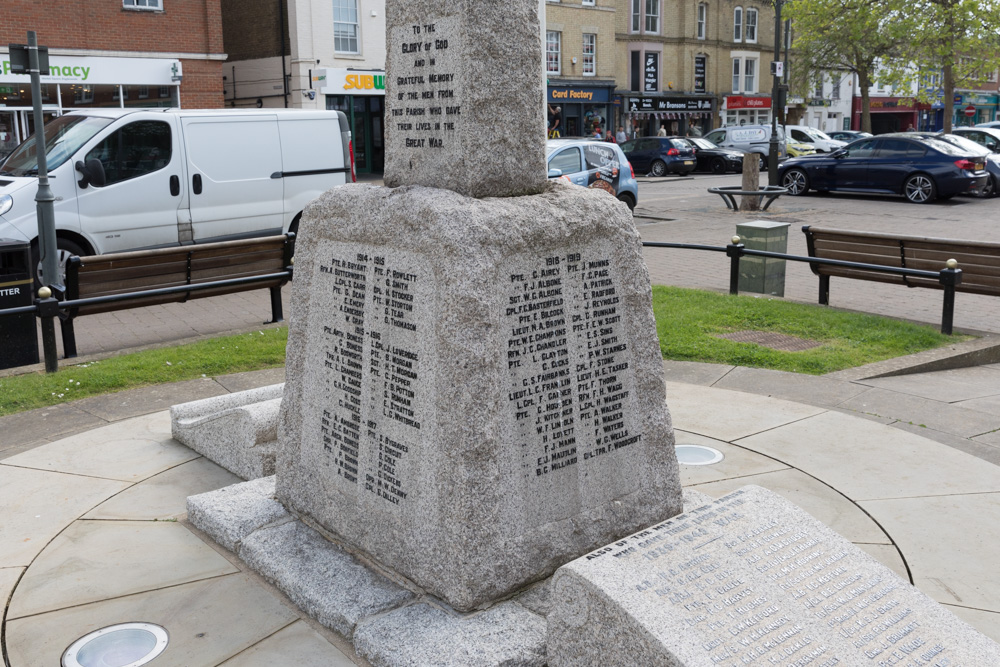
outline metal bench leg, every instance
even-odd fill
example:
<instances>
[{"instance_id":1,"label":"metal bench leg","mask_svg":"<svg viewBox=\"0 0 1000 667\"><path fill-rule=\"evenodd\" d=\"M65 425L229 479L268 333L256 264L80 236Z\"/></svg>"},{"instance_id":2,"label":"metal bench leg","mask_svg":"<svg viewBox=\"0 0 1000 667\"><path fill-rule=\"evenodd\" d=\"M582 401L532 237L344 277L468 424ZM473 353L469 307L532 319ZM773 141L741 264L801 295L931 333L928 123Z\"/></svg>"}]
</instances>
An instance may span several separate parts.
<instances>
[{"instance_id":1,"label":"metal bench leg","mask_svg":"<svg viewBox=\"0 0 1000 667\"><path fill-rule=\"evenodd\" d=\"M281 295L281 286L269 287L270 293L272 316L272 320L265 324L283 322L283 313Z\"/></svg>"},{"instance_id":2,"label":"metal bench leg","mask_svg":"<svg viewBox=\"0 0 1000 667\"><path fill-rule=\"evenodd\" d=\"M830 276L826 275L819 275L819 305L829 305L829 292Z\"/></svg>"},{"instance_id":3,"label":"metal bench leg","mask_svg":"<svg viewBox=\"0 0 1000 667\"><path fill-rule=\"evenodd\" d=\"M62 336L64 353L64 358L73 358L77 356L77 351L73 318L70 317L60 321L61 332Z\"/></svg>"}]
</instances>

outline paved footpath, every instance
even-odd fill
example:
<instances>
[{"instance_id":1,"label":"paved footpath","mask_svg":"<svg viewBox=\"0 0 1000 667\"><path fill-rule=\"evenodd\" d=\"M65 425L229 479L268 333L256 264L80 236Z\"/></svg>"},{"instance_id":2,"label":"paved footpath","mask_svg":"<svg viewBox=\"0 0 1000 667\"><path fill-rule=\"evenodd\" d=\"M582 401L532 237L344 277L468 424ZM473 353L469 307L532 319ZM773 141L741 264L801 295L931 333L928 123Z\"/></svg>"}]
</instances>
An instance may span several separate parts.
<instances>
[{"instance_id":1,"label":"paved footpath","mask_svg":"<svg viewBox=\"0 0 1000 667\"><path fill-rule=\"evenodd\" d=\"M0 418L0 589L3 653L7 667L51 667L74 638L114 623L141 620L166 626L172 641L155 663L161 667L296 665L300 667L366 664L344 639L305 618L284 596L186 523L185 497L238 482L234 476L171 439L166 408L176 403L282 381L282 369L144 388ZM1000 522L1000 364L879 379L837 379L690 362L664 362L667 397L679 444L708 445L726 456L715 466L681 466L682 484L717 497L748 483L770 488L812 514L988 636L1000 642L1000 570L995 566Z\"/></svg>"}]
</instances>

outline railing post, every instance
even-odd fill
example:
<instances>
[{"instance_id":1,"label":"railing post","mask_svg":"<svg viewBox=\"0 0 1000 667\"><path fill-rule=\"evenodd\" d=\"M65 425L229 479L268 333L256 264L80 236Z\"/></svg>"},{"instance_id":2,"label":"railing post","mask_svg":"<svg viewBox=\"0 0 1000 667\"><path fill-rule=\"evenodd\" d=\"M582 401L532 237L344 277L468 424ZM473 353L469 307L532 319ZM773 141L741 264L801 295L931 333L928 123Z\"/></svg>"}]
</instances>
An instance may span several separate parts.
<instances>
[{"instance_id":1,"label":"railing post","mask_svg":"<svg viewBox=\"0 0 1000 667\"><path fill-rule=\"evenodd\" d=\"M958 262L954 259L949 259L946 263L946 268L941 270L939 276L939 281L942 285L944 289L944 295L941 328L941 332L947 335L951 335L953 331L953 322L955 291L956 286L961 283L962 277L962 270L957 268Z\"/></svg>"},{"instance_id":2,"label":"railing post","mask_svg":"<svg viewBox=\"0 0 1000 667\"><path fill-rule=\"evenodd\" d=\"M46 373L53 373L58 371L56 339L54 321L59 315L59 303L48 286L43 286L38 291L35 303L38 315L41 319L41 326L44 354L45 367Z\"/></svg>"},{"instance_id":3,"label":"railing post","mask_svg":"<svg viewBox=\"0 0 1000 667\"><path fill-rule=\"evenodd\" d=\"M730 280L729 293L733 295L738 294L739 274L739 266L740 258L743 256L744 244L740 243L740 237L734 235L731 240L731 243L726 246L726 253L730 260Z\"/></svg>"}]
</instances>

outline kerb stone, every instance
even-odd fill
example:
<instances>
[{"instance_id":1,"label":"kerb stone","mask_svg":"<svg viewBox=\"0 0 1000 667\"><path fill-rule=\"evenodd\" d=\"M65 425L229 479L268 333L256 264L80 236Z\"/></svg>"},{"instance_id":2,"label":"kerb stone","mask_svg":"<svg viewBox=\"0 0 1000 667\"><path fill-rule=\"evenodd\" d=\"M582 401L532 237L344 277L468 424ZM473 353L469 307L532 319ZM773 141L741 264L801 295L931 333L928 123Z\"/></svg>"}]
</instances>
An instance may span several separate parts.
<instances>
[{"instance_id":1,"label":"kerb stone","mask_svg":"<svg viewBox=\"0 0 1000 667\"><path fill-rule=\"evenodd\" d=\"M552 608L548 616L547 661L552 667L619 664L680 666L773 664L854 667L881 667L887 665L1000 665L1000 647L829 528L772 492L750 486L593 552L560 568L553 579Z\"/></svg>"},{"instance_id":2,"label":"kerb stone","mask_svg":"<svg viewBox=\"0 0 1000 667\"><path fill-rule=\"evenodd\" d=\"M391 189L364 185L345 185L326 194L308 208L300 225L287 360L287 379L279 429L277 496L286 507L308 516L345 543L461 611L479 608L553 572L559 565L608 542L681 512L681 496L648 276L629 209L605 193L552 182L541 195L477 200L449 191L415 186Z\"/></svg>"},{"instance_id":3,"label":"kerb stone","mask_svg":"<svg viewBox=\"0 0 1000 667\"><path fill-rule=\"evenodd\" d=\"M385 168L384 181L387 186L418 185L450 189L472 197L525 195L540 192L546 183L545 152L545 89L538 0L510 0L500 3L465 0L391 0L386 3L386 59Z\"/></svg>"}]
</instances>

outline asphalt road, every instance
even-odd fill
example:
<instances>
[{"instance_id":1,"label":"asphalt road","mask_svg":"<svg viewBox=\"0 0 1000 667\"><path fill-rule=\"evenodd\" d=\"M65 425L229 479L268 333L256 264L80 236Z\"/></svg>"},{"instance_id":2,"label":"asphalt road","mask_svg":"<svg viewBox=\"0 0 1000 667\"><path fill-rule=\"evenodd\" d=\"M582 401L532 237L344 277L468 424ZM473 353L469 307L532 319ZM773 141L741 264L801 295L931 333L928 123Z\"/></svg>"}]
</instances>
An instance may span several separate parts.
<instances>
[{"instance_id":1,"label":"asphalt road","mask_svg":"<svg viewBox=\"0 0 1000 667\"><path fill-rule=\"evenodd\" d=\"M796 255L807 255L802 225L968 240L997 242L1000 229L1000 198L984 199L962 196L925 205L911 204L901 197L831 193L778 198L766 213L732 213L718 195L707 193L707 188L741 184L741 174L718 176L697 174L691 177L640 178L639 203L635 212L637 226L644 241L654 241L725 245L736 232L736 224L757 219L789 223L788 253ZM911 289L902 286L833 278L830 290L830 306L935 324L940 324L942 294L939 290ZM690 250L646 249L645 254L653 283L701 288L728 291L729 261L724 254ZM1000 332L1000 298L958 293L954 321L956 329ZM784 298L814 304L818 297L818 280L805 263L788 262Z\"/></svg>"}]
</instances>

